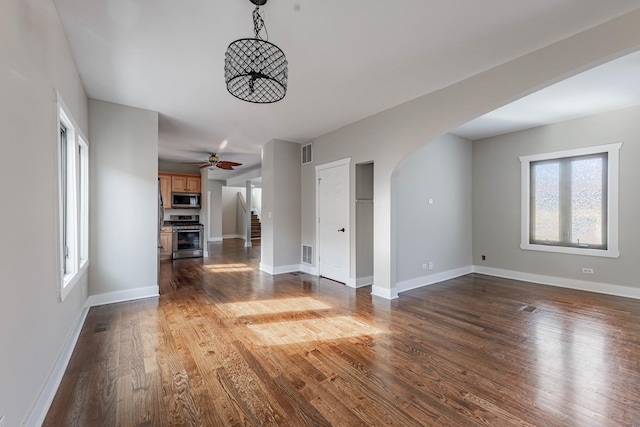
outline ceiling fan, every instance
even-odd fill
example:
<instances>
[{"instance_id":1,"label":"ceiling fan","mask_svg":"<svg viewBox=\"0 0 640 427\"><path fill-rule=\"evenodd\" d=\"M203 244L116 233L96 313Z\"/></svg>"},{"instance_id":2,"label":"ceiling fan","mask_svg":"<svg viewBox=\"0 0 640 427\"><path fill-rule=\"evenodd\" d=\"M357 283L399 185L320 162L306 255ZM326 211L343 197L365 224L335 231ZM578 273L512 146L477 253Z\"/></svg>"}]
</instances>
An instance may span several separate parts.
<instances>
[{"instance_id":1,"label":"ceiling fan","mask_svg":"<svg viewBox=\"0 0 640 427\"><path fill-rule=\"evenodd\" d=\"M229 161L224 161L219 159L216 153L210 153L209 157L206 163L191 163L194 164L199 164L201 169L215 166L221 169L226 170L234 170L234 167L242 165L242 163L235 162Z\"/></svg>"}]
</instances>

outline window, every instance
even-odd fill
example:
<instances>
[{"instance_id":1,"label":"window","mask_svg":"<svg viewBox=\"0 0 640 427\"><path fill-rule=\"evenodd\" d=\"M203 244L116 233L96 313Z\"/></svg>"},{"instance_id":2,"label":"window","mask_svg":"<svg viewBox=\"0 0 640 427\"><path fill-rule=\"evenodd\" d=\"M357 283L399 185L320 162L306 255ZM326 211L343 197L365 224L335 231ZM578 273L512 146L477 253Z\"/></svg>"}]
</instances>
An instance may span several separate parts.
<instances>
[{"instance_id":1,"label":"window","mask_svg":"<svg viewBox=\"0 0 640 427\"><path fill-rule=\"evenodd\" d=\"M57 104L58 122L57 148L58 158L59 229L60 277L60 296L62 300L69 294L88 265L88 146L62 100L58 94Z\"/></svg>"},{"instance_id":2,"label":"window","mask_svg":"<svg viewBox=\"0 0 640 427\"><path fill-rule=\"evenodd\" d=\"M618 257L618 177L619 153L622 143L537 155L521 157L522 179L522 222L521 249L607 257Z\"/></svg>"}]
</instances>

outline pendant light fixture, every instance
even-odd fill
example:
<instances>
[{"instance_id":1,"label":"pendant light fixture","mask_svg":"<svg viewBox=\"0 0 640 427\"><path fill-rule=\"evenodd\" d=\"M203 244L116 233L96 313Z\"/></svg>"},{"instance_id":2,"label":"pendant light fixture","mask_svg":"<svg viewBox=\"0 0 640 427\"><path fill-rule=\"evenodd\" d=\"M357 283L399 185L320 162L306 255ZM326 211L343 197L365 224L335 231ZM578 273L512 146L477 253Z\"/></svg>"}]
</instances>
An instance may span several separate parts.
<instances>
[{"instance_id":1,"label":"pendant light fixture","mask_svg":"<svg viewBox=\"0 0 640 427\"><path fill-rule=\"evenodd\" d=\"M269 42L263 17L260 12L260 6L266 5L267 0L249 0L256 6L253 12L253 18L255 38L245 38L236 40L229 45L225 55L225 79L228 91L234 96L245 101L255 103L272 103L280 100L286 95L288 72L287 67L288 63L282 50L274 44ZM266 35L264 40L260 34L263 30Z\"/></svg>"}]
</instances>

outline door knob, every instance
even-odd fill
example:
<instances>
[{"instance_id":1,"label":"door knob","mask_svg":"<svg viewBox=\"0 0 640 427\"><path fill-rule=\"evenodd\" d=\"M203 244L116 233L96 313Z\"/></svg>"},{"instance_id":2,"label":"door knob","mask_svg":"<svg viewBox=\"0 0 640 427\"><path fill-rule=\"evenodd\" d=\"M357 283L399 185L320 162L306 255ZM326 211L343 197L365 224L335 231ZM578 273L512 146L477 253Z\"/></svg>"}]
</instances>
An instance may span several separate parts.
<instances>
[{"instance_id":1,"label":"door knob","mask_svg":"<svg viewBox=\"0 0 640 427\"><path fill-rule=\"evenodd\" d=\"M344 227L340 229L338 229L338 232L345 232L345 228Z\"/></svg>"}]
</instances>

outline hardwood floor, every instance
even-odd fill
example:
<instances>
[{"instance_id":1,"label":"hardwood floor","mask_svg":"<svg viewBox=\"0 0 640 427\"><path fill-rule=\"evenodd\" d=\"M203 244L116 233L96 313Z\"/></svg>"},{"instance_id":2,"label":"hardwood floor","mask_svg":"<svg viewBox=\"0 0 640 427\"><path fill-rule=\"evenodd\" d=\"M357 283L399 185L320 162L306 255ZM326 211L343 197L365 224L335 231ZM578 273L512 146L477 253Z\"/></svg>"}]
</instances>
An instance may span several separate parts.
<instances>
[{"instance_id":1,"label":"hardwood floor","mask_svg":"<svg viewBox=\"0 0 640 427\"><path fill-rule=\"evenodd\" d=\"M90 311L66 373L44 424L48 426L357 426L387 425L408 426L640 426L640 301L549 287L473 274L409 292L390 302L370 296L370 287L355 290L305 274L285 274L272 277L257 271L258 248L245 249L240 240L211 245L211 258L162 263L161 298L96 307Z\"/></svg>"}]
</instances>

